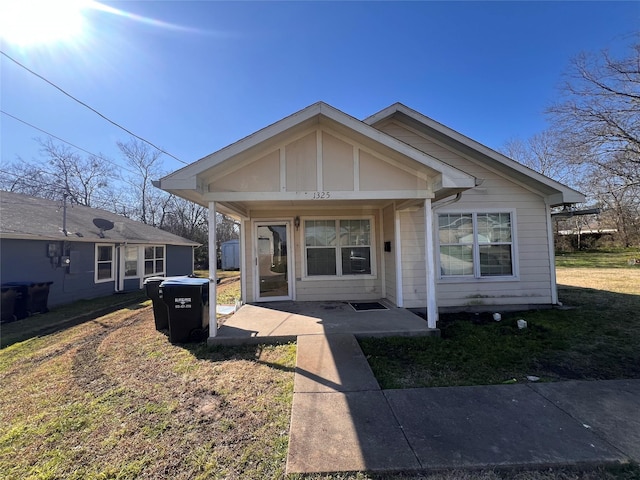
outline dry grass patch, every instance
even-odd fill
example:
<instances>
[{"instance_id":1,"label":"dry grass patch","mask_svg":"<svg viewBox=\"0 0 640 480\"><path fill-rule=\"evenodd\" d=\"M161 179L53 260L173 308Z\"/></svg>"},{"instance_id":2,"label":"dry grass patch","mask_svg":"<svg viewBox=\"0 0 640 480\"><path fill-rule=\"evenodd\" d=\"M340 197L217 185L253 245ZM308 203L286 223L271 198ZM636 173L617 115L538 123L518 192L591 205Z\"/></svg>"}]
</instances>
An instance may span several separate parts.
<instances>
[{"instance_id":1,"label":"dry grass patch","mask_svg":"<svg viewBox=\"0 0 640 480\"><path fill-rule=\"evenodd\" d=\"M557 284L562 285L626 294L640 295L640 269L591 268L570 268L565 267L557 269Z\"/></svg>"},{"instance_id":2,"label":"dry grass patch","mask_svg":"<svg viewBox=\"0 0 640 480\"><path fill-rule=\"evenodd\" d=\"M165 336L154 329L151 310L147 308L138 312L124 311L48 336L13 345L0 352L3 394L0 400L0 421L4 428L0 440L0 478L278 478L284 471L295 358L295 346L230 348L211 351L202 344L183 346L171 345Z\"/></svg>"}]
</instances>

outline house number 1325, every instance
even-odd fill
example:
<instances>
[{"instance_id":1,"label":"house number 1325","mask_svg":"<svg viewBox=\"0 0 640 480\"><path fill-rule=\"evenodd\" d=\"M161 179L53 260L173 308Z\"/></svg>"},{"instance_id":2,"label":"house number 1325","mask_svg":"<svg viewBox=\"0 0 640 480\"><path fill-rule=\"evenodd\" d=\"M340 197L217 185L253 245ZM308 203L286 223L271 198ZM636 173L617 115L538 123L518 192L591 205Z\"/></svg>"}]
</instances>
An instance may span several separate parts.
<instances>
[{"instance_id":1,"label":"house number 1325","mask_svg":"<svg viewBox=\"0 0 640 480\"><path fill-rule=\"evenodd\" d=\"M330 197L330 192L326 191L316 191L318 192L313 192L313 199L329 199Z\"/></svg>"}]
</instances>

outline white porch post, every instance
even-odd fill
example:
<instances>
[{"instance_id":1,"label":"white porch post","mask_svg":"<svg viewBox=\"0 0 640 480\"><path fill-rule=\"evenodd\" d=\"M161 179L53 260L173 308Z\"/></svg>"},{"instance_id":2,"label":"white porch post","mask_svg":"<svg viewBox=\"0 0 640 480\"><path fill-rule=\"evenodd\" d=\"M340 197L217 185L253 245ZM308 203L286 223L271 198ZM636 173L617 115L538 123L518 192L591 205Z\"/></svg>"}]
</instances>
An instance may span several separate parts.
<instances>
[{"instance_id":1,"label":"white porch post","mask_svg":"<svg viewBox=\"0 0 640 480\"><path fill-rule=\"evenodd\" d=\"M433 216L430 199L425 199L424 205L425 225L425 254L426 276L426 283L427 305L426 309L428 328L436 328L438 317L438 312L436 295L435 280L436 270L435 266Z\"/></svg>"},{"instance_id":2,"label":"white porch post","mask_svg":"<svg viewBox=\"0 0 640 480\"><path fill-rule=\"evenodd\" d=\"M208 243L209 265L209 337L216 337L217 333L217 319L216 315L217 305L216 273L217 269L216 240L216 206L215 202L209 202L208 209L208 220L209 228Z\"/></svg>"}]
</instances>

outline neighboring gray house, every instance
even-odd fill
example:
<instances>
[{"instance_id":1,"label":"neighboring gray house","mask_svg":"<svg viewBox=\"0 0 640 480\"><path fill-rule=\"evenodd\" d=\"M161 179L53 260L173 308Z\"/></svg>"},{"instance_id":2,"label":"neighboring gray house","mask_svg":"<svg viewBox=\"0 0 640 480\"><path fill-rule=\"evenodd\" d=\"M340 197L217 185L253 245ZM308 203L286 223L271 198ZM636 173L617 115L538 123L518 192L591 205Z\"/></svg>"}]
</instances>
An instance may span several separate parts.
<instances>
[{"instance_id":1,"label":"neighboring gray house","mask_svg":"<svg viewBox=\"0 0 640 480\"><path fill-rule=\"evenodd\" d=\"M242 300L246 302L384 299L399 308L426 308L429 327L436 327L439 311L537 308L558 303L554 262L552 208L583 202L585 196L401 104L394 104L361 122L321 101L252 134L157 181L158 187L208 208L211 223L218 211L241 221L240 245ZM209 245L215 246L215 229L210 229ZM210 326L210 337L217 334L214 321ZM215 285L212 281L210 298L215 299ZM211 312L215 312L215 302L210 302Z\"/></svg>"},{"instance_id":2,"label":"neighboring gray house","mask_svg":"<svg viewBox=\"0 0 640 480\"><path fill-rule=\"evenodd\" d=\"M107 295L122 291L130 291L143 288L144 278L150 276L188 275L193 273L193 249L200 244L104 210L75 205L63 207L62 201L54 201L3 191L0 195L0 282L51 282L48 305L53 306Z\"/></svg>"}]
</instances>

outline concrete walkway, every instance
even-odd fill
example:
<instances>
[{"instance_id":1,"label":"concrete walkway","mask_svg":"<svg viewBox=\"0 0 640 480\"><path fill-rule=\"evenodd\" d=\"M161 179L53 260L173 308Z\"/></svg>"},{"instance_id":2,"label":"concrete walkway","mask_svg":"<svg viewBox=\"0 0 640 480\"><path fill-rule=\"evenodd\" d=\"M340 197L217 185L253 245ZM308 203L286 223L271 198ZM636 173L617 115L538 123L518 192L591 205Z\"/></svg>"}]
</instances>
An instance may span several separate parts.
<instances>
[{"instance_id":1,"label":"concrete walkway","mask_svg":"<svg viewBox=\"0 0 640 480\"><path fill-rule=\"evenodd\" d=\"M640 380L581 382L392 390L381 390L354 336L349 334L299 335L287 469L287 473L350 471L395 471L464 468L523 467L640 462Z\"/></svg>"},{"instance_id":2,"label":"concrete walkway","mask_svg":"<svg viewBox=\"0 0 640 480\"><path fill-rule=\"evenodd\" d=\"M231 345L253 343L278 343L294 341L301 335L321 335L341 333L350 333L360 337L391 336L439 335L439 330L428 328L427 323L424 319L406 309L393 307L384 310L357 312L346 302L331 301L317 302L299 302L287 301L261 304L245 304L219 327L217 336L208 339L208 345Z\"/></svg>"}]
</instances>

